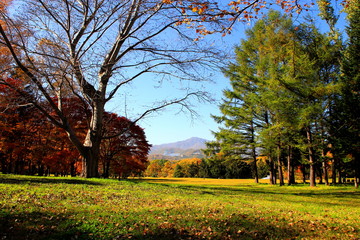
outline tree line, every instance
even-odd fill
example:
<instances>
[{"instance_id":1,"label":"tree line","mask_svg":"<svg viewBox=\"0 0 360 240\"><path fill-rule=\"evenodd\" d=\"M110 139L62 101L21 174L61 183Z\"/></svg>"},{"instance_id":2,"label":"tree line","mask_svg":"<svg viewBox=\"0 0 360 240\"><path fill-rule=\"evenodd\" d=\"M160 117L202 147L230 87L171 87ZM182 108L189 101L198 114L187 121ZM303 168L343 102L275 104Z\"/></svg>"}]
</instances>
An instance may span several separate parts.
<instances>
[{"instance_id":1,"label":"tree line","mask_svg":"<svg viewBox=\"0 0 360 240\"><path fill-rule=\"evenodd\" d=\"M357 188L359 184L360 170L360 64L360 43L359 39L360 29L360 1L352 1L347 11L348 25L346 29L347 38L343 37L336 28L337 17L329 1L318 1L322 18L327 21L330 31L323 33L310 21L296 25L289 16L271 10L266 17L256 22L254 26L246 32L247 37L235 48L236 60L222 70L230 80L231 87L223 92L223 99L219 107L222 115L212 117L219 123L219 130L214 133L216 140L207 144L206 155L214 161L245 161L252 162L252 171L257 183L259 178L258 157L264 156L268 165L271 185L279 181L280 185L284 185L286 176L289 185L295 183L294 171L301 170L304 174L303 180L309 179L310 186L316 186L316 179L326 184L343 182L345 177L351 177Z\"/></svg>"},{"instance_id":2,"label":"tree line","mask_svg":"<svg viewBox=\"0 0 360 240\"><path fill-rule=\"evenodd\" d=\"M146 177L168 177L183 178L181 177L190 178L206 178L229 179L245 179L253 177L250 163L243 161L236 161L221 159L214 159L186 158L188 159L176 160L175 161L164 159L151 160L146 170L142 175ZM266 177L268 173L268 167L265 161L258 161L259 177Z\"/></svg>"}]
</instances>

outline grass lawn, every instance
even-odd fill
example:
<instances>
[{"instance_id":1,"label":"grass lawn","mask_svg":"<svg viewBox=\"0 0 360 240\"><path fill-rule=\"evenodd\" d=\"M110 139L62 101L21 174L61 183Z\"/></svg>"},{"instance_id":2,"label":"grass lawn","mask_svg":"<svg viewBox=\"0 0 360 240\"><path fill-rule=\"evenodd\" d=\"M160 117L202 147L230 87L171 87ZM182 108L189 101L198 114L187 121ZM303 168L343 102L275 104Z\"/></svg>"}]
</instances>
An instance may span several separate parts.
<instances>
[{"instance_id":1,"label":"grass lawn","mask_svg":"<svg viewBox=\"0 0 360 240\"><path fill-rule=\"evenodd\" d=\"M304 185L288 186L271 186L264 183L256 185L252 180L186 179L157 179L153 178L122 180L35 177L0 174L0 239L157 239L330 239L360 239L360 191L352 186L320 186L313 188Z\"/></svg>"}]
</instances>

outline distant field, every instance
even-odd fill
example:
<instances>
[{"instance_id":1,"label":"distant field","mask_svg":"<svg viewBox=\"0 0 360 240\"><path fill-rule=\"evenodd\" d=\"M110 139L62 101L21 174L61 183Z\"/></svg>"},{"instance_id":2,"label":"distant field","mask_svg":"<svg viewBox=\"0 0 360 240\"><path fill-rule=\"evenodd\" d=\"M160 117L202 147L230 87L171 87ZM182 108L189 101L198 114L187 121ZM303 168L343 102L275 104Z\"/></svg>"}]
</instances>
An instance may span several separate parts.
<instances>
[{"instance_id":1,"label":"distant field","mask_svg":"<svg viewBox=\"0 0 360 240\"><path fill-rule=\"evenodd\" d=\"M254 179L221 179L199 178L158 178L146 177L144 178L133 178L130 180L139 181L145 181L150 183L169 184L175 184L196 185L211 185L228 186L232 186L248 184L253 185L254 181ZM270 180L264 179L259 179L260 183L268 183L269 181Z\"/></svg>"},{"instance_id":2,"label":"distant field","mask_svg":"<svg viewBox=\"0 0 360 240\"><path fill-rule=\"evenodd\" d=\"M195 179L159 179L153 178L122 180L67 178L46 178L0 174L0 239L171 239L360 239L360 191L350 186L320 186L313 188L303 185L278 187L262 183L257 185L251 180Z\"/></svg>"}]
</instances>

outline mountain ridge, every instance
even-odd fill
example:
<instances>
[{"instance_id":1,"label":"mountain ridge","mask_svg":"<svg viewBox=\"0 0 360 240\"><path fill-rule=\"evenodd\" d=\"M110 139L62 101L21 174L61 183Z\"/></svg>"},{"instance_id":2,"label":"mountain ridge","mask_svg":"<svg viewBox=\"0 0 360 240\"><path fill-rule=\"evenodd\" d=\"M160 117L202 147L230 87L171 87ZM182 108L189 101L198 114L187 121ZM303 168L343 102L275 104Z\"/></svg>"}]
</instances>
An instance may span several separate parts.
<instances>
[{"instance_id":1,"label":"mountain ridge","mask_svg":"<svg viewBox=\"0 0 360 240\"><path fill-rule=\"evenodd\" d=\"M208 140L201 138L197 137L193 137L188 139L180 141L175 142L156 145L153 146L150 151L149 155L155 155L158 157L164 156L165 157L179 157L177 158L186 157L193 157L195 156L202 157L203 153L199 150L207 148L205 143L209 141Z\"/></svg>"}]
</instances>

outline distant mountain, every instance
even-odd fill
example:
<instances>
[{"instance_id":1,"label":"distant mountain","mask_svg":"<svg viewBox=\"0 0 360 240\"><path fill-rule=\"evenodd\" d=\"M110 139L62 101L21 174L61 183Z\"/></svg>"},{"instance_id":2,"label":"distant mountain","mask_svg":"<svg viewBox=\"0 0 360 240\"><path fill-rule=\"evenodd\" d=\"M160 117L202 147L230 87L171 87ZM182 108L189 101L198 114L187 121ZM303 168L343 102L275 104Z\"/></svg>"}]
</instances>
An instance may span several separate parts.
<instances>
[{"instance_id":1,"label":"distant mountain","mask_svg":"<svg viewBox=\"0 0 360 240\"><path fill-rule=\"evenodd\" d=\"M149 158L151 159L158 158L169 158L176 159L196 157L203 157L203 153L199 150L207 148L205 143L209 140L195 137L186 140L170 143L158 145L154 145L151 149Z\"/></svg>"},{"instance_id":2,"label":"distant mountain","mask_svg":"<svg viewBox=\"0 0 360 240\"><path fill-rule=\"evenodd\" d=\"M155 151L159 149L164 149L173 148L184 149L182 150L189 149L202 149L206 147L205 142L209 141L201 138L193 137L186 140L170 143L158 145L154 145L151 150L151 151Z\"/></svg>"}]
</instances>

